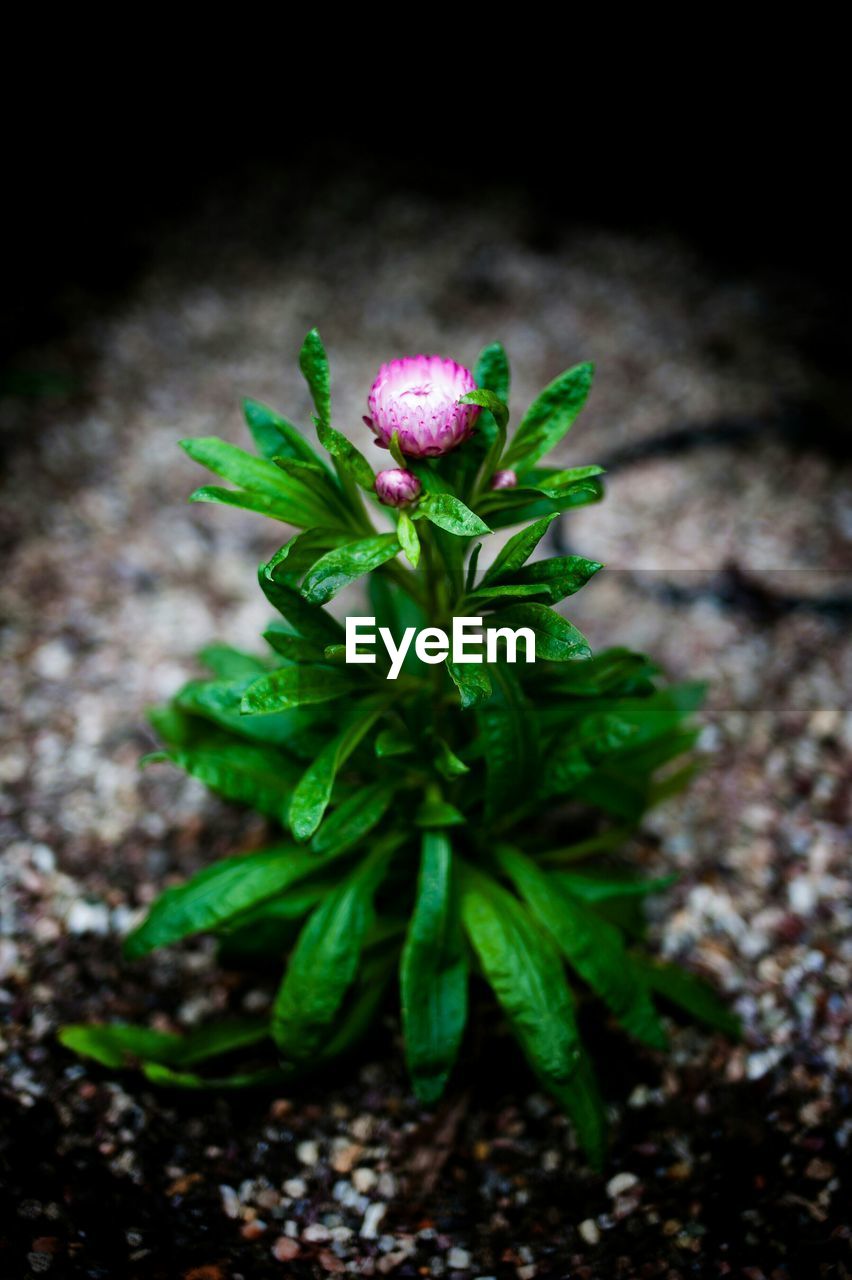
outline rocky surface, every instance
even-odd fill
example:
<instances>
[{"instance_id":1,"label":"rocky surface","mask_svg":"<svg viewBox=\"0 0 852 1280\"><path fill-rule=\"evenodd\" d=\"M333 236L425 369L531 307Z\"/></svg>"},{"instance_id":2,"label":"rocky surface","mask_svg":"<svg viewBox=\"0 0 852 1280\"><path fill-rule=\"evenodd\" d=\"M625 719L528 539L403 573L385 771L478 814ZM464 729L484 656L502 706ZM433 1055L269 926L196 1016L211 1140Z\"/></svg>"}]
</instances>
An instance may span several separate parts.
<instances>
[{"instance_id":1,"label":"rocky surface","mask_svg":"<svg viewBox=\"0 0 852 1280\"><path fill-rule=\"evenodd\" d=\"M474 212L400 199L374 211L356 188L316 208L282 241L254 237L250 220L222 240L214 212L162 237L148 270L110 309L84 315L74 334L28 355L23 366L44 395L0 401L0 422L11 446L0 511L3 544L0 811L3 850L0 949L2 1088L0 1274L209 1280L329 1274L456 1277L838 1277L852 1273L850 1073L852 656L847 598L852 592L852 468L839 436L824 433L814 372L800 352L801 315L770 304L760 283L717 278L677 242L572 234L541 244L522 202ZM119 959L119 936L165 883L264 837L264 825L169 769L138 773L137 758L151 743L143 712L193 674L196 649L215 636L251 648L267 616L252 570L281 541L262 519L184 503L201 474L174 446L179 437L214 433L242 440L238 398L248 393L306 422L307 402L294 359L305 330L317 322L330 350L339 420L358 436L362 397L380 360L418 347L472 361L483 343L501 337L514 360L516 409L568 362L595 358L599 385L563 456L574 464L618 457L606 502L564 521L561 540L609 566L577 599L572 615L595 644L624 643L650 650L673 675L702 675L711 682L701 746L706 768L688 795L651 816L634 852L649 871L678 869L681 881L653 906L657 946L713 977L743 1015L743 1044L674 1026L671 1055L636 1054L594 1025L614 1125L611 1163L601 1178L585 1169L563 1117L537 1093L486 1009L446 1104L426 1113L408 1095L391 1020L363 1059L291 1096L180 1097L74 1060L54 1040L62 1021L124 1017L168 1029L192 1025L223 1008L263 1008L266 983L222 973L204 942L130 966ZM624 459L624 450L677 428L697 432L701 447ZM724 436L730 421L748 424L741 439Z\"/></svg>"}]
</instances>

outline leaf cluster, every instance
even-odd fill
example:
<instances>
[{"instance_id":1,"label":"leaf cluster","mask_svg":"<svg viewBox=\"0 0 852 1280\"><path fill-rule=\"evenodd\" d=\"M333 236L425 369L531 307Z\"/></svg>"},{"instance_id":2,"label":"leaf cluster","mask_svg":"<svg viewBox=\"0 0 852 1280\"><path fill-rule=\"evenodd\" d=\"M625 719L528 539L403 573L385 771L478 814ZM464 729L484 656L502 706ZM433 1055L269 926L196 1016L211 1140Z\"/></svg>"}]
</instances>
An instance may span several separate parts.
<instances>
[{"instance_id":1,"label":"leaf cluster","mask_svg":"<svg viewBox=\"0 0 852 1280\"><path fill-rule=\"evenodd\" d=\"M442 458L411 465L422 481L422 499L410 512L392 513L374 503L374 472L362 453L332 423L329 363L316 330L306 338L299 360L314 402L315 445L290 421L253 400L244 405L254 453L213 437L183 441L185 452L231 486L204 486L191 499L242 508L282 522L294 530L258 571L272 615L261 657L215 643L200 654L208 675L192 681L150 718L163 747L147 761L170 761L228 800L255 808L268 818L274 835L269 845L216 862L160 897L124 944L131 959L202 933L215 935L226 964L285 964L269 1018L229 1022L178 1038L124 1025L65 1028L63 1043L111 1068L137 1062L152 1080L188 1088L225 1088L289 1079L354 1047L392 990L396 991L413 1090L427 1104L439 1099L461 1052L473 982L488 986L538 1079L569 1113L591 1162L601 1164L605 1141L604 1110L577 1018L579 1004L595 1000L628 1035L655 1050L666 1046L662 1006L674 1004L726 1033L736 1031L735 1019L697 977L651 959L643 947L643 899L669 883L644 879L615 855L646 811L688 782L696 733L689 720L703 696L699 685L665 686L646 657L617 647L596 653L560 609L602 566L577 555L541 556L552 521L602 495L601 468L544 466L582 409L592 385L592 365L578 364L545 387L509 435L509 366L499 343L484 349L476 366L478 429L471 442ZM376 619L399 641L408 626L447 625L454 615L482 616L484 628L529 627L536 637L536 663L426 666L409 651L400 679L388 682L383 667L343 663L343 628L328 604L362 578ZM485 536L518 525L484 569L478 568ZM553 847L554 814L569 813L576 839ZM490 480L501 467L517 472L517 488L495 491ZM228 1065L250 1051L255 1065Z\"/></svg>"}]
</instances>

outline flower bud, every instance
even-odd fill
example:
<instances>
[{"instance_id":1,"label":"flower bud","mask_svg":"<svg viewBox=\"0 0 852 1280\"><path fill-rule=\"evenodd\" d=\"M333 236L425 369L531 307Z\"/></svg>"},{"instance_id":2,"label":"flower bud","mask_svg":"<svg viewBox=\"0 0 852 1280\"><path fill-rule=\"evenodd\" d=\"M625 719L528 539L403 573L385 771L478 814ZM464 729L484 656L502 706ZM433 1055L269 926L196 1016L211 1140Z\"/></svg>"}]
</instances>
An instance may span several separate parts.
<instances>
[{"instance_id":1,"label":"flower bud","mask_svg":"<svg viewBox=\"0 0 852 1280\"><path fill-rule=\"evenodd\" d=\"M505 469L496 471L492 478L490 488L494 490L510 489L516 487L517 483L517 475L512 469Z\"/></svg>"},{"instance_id":2,"label":"flower bud","mask_svg":"<svg viewBox=\"0 0 852 1280\"><path fill-rule=\"evenodd\" d=\"M391 468L379 472L376 477L375 488L379 501L385 505L397 508L408 506L417 499L421 491L421 483L418 477L408 470L400 468Z\"/></svg>"},{"instance_id":3,"label":"flower bud","mask_svg":"<svg viewBox=\"0 0 852 1280\"><path fill-rule=\"evenodd\" d=\"M380 446L388 447L395 431L403 454L414 458L439 456L455 448L470 435L479 412L479 406L458 404L460 398L475 389L475 381L470 371L452 360L434 356L419 355L395 360L382 366L368 396L370 414L363 419L374 432Z\"/></svg>"}]
</instances>

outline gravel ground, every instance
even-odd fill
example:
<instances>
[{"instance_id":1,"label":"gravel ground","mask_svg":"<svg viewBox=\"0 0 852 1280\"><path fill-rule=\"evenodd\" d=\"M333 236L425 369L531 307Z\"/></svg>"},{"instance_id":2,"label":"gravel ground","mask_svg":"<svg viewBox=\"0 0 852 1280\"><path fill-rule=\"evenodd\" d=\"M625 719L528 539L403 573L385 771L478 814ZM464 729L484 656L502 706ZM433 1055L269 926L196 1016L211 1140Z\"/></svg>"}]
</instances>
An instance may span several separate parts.
<instances>
[{"instance_id":1,"label":"gravel ground","mask_svg":"<svg viewBox=\"0 0 852 1280\"><path fill-rule=\"evenodd\" d=\"M852 1274L850 1210L852 904L848 849L852 812L852 653L845 596L852 593L852 473L847 448L808 429L816 379L800 351L801 316L770 305L757 282L714 278L682 244L587 233L541 240L522 201L473 212L401 199L374 210L358 186L308 213L286 239L254 236L251 220L219 238L219 210L161 236L147 270L119 302L83 319L73 334L26 357L28 372L61 374L66 389L0 403L0 425L12 444L2 498L2 679L0 993L2 1072L0 1275L263 1280L264 1276L651 1277L837 1278ZM363 1058L292 1097L186 1098L75 1061L54 1040L60 1022L125 1017L165 1029L188 1027L222 1009L261 1009L270 995L265 980L223 973L203 941L131 966L120 961L119 937L163 885L266 835L261 820L220 803L176 771L136 769L151 740L142 713L195 673L194 651L214 636L251 649L267 615L252 569L279 541L259 518L184 504L201 474L174 446L179 437L213 433L242 441L238 399L246 393L307 420L295 355L305 330L317 322L330 350L338 415L356 437L363 398L379 361L417 347L471 361L483 343L501 337L514 360L516 408L568 362L595 358L599 385L563 456L573 464L595 461L679 427L708 436L700 449L648 455L614 469L607 502L573 515L559 537L609 566L577 599L573 616L593 641L648 648L673 675L703 675L712 682L701 745L707 766L688 795L651 816L634 850L648 871L678 869L681 881L654 906L658 948L713 977L744 1018L741 1045L675 1025L670 1056L636 1053L594 1024L615 1138L609 1167L600 1178L585 1169L563 1117L538 1093L485 1005L446 1104L425 1112L408 1095L392 1018ZM749 425L744 447L715 427L732 419ZM792 405L804 416L804 432L781 430Z\"/></svg>"}]
</instances>

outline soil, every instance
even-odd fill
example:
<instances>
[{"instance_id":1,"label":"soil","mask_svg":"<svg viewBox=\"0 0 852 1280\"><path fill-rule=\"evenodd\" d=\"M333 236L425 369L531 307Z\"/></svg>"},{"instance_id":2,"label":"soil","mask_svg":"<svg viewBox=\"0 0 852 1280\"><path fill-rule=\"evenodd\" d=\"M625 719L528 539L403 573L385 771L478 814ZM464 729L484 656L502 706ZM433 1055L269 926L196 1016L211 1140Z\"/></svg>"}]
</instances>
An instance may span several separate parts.
<instances>
[{"instance_id":1,"label":"soil","mask_svg":"<svg viewBox=\"0 0 852 1280\"><path fill-rule=\"evenodd\" d=\"M275 1276L624 1277L836 1278L852 1274L850 1168L852 1060L851 689L852 469L844 424L849 391L812 366L801 307L780 303L766 280L718 277L688 247L668 239L567 232L541 243L523 199L482 210L400 198L374 209L358 186L305 207L304 219L283 239L217 208L158 235L144 272L109 308L82 311L75 331L21 358L29 394L0 400L0 423L11 446L0 511L3 547L0 802L3 900L0 914L1 1280L40 1276L257 1280ZM567 465L612 459L608 500L561 521L560 543L608 563L570 612L594 645L629 644L652 652L673 676L703 676L711 683L700 747L705 768L689 793L651 815L631 851L648 872L678 870L679 882L652 905L654 946L711 978L744 1019L742 1044L673 1021L669 1054L638 1053L593 1018L589 1026L611 1111L613 1144L603 1176L586 1168L565 1119L531 1082L487 1001L477 1000L476 1027L445 1104L425 1112L407 1091L392 1010L363 1054L289 1095L178 1095L73 1058L54 1038L62 1022L122 1018L179 1030L228 1009L262 1009L272 988L267 976L224 973L204 940L131 965L120 960L120 938L159 890L217 857L261 842L265 825L167 768L138 772L137 757L153 743L143 713L196 672L194 653L214 636L253 649L267 616L252 570L278 543L261 519L184 503L201 474L175 447L178 437L215 433L242 442L238 399L246 393L307 421L295 356L304 331L317 322L329 347L339 421L357 438L362 400L379 361L417 347L472 361L484 342L503 339L515 364L515 410L565 365L590 356L598 366L595 398L563 449Z\"/></svg>"}]
</instances>

